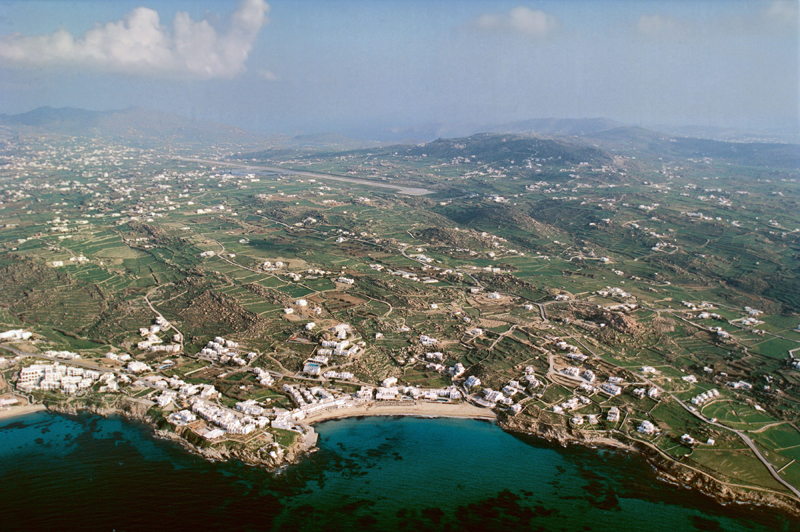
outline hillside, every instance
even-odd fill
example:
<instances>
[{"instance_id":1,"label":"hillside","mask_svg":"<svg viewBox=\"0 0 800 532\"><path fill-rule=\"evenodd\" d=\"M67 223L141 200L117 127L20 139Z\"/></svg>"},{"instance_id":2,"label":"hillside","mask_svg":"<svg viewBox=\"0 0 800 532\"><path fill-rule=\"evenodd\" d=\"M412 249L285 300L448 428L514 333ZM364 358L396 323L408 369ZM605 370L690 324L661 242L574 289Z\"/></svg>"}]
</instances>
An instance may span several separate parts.
<instances>
[{"instance_id":1,"label":"hillside","mask_svg":"<svg viewBox=\"0 0 800 532\"><path fill-rule=\"evenodd\" d=\"M676 159L686 158L697 159L714 159L745 166L773 167L777 168L800 169L800 145L780 143L752 143L734 142L674 136L637 127L620 127L594 133L585 137L585 141L594 143L602 148L627 155L638 155Z\"/></svg>"}]
</instances>

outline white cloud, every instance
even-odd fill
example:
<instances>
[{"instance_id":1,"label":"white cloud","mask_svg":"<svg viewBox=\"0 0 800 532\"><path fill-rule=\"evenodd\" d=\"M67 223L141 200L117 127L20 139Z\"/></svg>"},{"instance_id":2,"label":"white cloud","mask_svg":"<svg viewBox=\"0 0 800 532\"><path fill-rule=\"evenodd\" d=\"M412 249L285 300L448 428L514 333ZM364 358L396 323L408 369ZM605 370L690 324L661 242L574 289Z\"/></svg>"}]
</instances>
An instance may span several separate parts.
<instances>
[{"instance_id":1,"label":"white cloud","mask_svg":"<svg viewBox=\"0 0 800 532\"><path fill-rule=\"evenodd\" d=\"M245 70L244 63L261 28L268 23L267 13L270 7L262 0L240 0L238 8L230 14L225 28L221 32L207 20L193 21L187 12L176 13L171 30L161 25L157 11L143 7L136 8L119 21L96 25L78 39L65 30L61 29L47 36L28 36L17 34L0 38L0 65L21 67L42 67L67 66L106 71L169 77L230 78Z\"/></svg>"},{"instance_id":2,"label":"white cloud","mask_svg":"<svg viewBox=\"0 0 800 532\"><path fill-rule=\"evenodd\" d=\"M263 79L270 82L278 81L281 79L277 75L270 71L261 68L258 72L258 76Z\"/></svg>"},{"instance_id":3,"label":"white cloud","mask_svg":"<svg viewBox=\"0 0 800 532\"><path fill-rule=\"evenodd\" d=\"M538 38L545 38L560 29L560 22L556 17L540 10L533 10L523 6L512 8L508 13L494 14L484 14L475 19L471 25L479 30L509 34L515 34Z\"/></svg>"}]
</instances>

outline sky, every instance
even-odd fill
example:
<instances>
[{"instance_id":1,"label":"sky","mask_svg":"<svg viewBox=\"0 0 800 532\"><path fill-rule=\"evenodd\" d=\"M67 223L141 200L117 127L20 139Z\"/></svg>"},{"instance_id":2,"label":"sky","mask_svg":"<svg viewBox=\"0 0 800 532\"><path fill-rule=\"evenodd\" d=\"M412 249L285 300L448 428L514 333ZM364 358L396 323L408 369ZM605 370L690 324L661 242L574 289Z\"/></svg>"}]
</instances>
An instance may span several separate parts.
<instances>
[{"instance_id":1,"label":"sky","mask_svg":"<svg viewBox=\"0 0 800 532\"><path fill-rule=\"evenodd\" d=\"M140 106L269 133L346 133L434 124L500 124L534 118L607 118L634 125L691 125L796 133L800 127L800 52L798 0L570 0L519 2L468 0L237 0L84 0L0 1L0 113L16 114L44 106L107 110Z\"/></svg>"}]
</instances>

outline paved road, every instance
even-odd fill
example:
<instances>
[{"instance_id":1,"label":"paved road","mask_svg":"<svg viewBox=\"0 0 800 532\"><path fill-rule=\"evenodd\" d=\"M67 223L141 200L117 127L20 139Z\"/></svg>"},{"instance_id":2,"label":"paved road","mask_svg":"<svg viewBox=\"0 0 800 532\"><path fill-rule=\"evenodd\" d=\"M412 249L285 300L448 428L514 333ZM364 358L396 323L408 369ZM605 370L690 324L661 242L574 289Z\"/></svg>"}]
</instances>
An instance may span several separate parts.
<instances>
[{"instance_id":1,"label":"paved road","mask_svg":"<svg viewBox=\"0 0 800 532\"><path fill-rule=\"evenodd\" d=\"M240 168L253 171L267 171L285 175L296 175L313 178L333 180L375 187L397 190L399 193L414 196L426 195L433 192L424 188L407 187L399 185L385 184L367 180L332 175L321 173L266 166L258 166L214 160L191 158L176 157L178 160L190 162L194 162Z\"/></svg>"},{"instance_id":2,"label":"paved road","mask_svg":"<svg viewBox=\"0 0 800 532\"><path fill-rule=\"evenodd\" d=\"M677 398L673 394L668 394L688 411L703 421L713 426L733 432L743 440L765 466L774 478L788 489L800 499L800 490L799 490L780 476L769 461L763 455L752 440L745 434L741 431L731 428L707 418L696 409L693 409Z\"/></svg>"}]
</instances>

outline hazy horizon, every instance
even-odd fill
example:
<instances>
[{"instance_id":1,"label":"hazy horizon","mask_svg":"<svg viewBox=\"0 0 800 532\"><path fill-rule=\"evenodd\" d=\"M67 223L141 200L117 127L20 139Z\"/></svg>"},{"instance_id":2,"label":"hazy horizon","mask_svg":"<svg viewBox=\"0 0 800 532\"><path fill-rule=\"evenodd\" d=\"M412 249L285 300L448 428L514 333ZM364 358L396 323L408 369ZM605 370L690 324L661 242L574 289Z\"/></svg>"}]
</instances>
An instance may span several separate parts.
<instances>
[{"instance_id":1,"label":"hazy horizon","mask_svg":"<svg viewBox=\"0 0 800 532\"><path fill-rule=\"evenodd\" d=\"M42 106L79 108L100 111L138 106L267 133L350 133L431 125L495 125L536 118L606 118L630 125L698 126L797 134L800 129L800 69L798 65L798 3L785 0L672 2L616 1L519 2L303 1L298 2L228 1L82 1L0 2L0 85L4 94L0 113L19 114Z\"/></svg>"}]
</instances>

